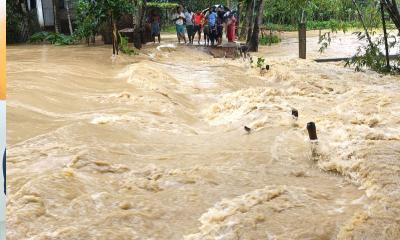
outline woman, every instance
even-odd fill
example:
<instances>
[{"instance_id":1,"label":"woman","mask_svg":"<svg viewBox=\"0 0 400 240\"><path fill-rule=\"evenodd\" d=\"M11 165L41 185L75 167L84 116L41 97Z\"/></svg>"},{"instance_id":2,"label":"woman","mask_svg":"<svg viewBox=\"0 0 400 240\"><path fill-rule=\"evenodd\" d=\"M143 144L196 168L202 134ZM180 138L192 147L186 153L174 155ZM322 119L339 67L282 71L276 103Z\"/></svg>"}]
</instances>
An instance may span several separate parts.
<instances>
[{"instance_id":1,"label":"woman","mask_svg":"<svg viewBox=\"0 0 400 240\"><path fill-rule=\"evenodd\" d=\"M230 42L234 42L236 37L236 32L235 34L236 28L236 19L234 15L231 15L227 20L227 28L226 35L229 43Z\"/></svg>"},{"instance_id":2,"label":"woman","mask_svg":"<svg viewBox=\"0 0 400 240\"><path fill-rule=\"evenodd\" d=\"M174 16L173 22L174 21L176 25L176 30L179 44L180 42L181 44L181 39L183 39L186 45L186 42L187 44L185 33L184 23L185 19L185 15L183 14L181 6L179 6L178 5L176 14Z\"/></svg>"}]
</instances>

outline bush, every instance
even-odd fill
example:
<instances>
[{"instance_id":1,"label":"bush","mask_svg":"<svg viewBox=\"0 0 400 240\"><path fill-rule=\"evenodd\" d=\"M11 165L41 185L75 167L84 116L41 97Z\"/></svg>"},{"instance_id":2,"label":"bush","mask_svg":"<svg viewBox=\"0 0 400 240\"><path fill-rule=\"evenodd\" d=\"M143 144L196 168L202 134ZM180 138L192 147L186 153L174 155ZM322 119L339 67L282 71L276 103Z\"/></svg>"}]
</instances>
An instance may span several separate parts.
<instances>
[{"instance_id":1,"label":"bush","mask_svg":"<svg viewBox=\"0 0 400 240\"><path fill-rule=\"evenodd\" d=\"M363 26L357 21L350 21L344 22L336 20L329 20L327 21L308 21L306 22L307 26L307 30L332 29L334 30L339 29L356 28L360 28ZM283 24L278 24L270 23L266 25L266 29L270 29L282 31L297 31L299 26L295 25Z\"/></svg>"},{"instance_id":2,"label":"bush","mask_svg":"<svg viewBox=\"0 0 400 240\"><path fill-rule=\"evenodd\" d=\"M34 34L29 38L29 42L33 43L46 42L57 45L70 45L75 43L76 41L75 37L58 33L50 32L39 32Z\"/></svg>"},{"instance_id":3,"label":"bush","mask_svg":"<svg viewBox=\"0 0 400 240\"><path fill-rule=\"evenodd\" d=\"M167 25L162 27L162 31L169 33L174 33L176 32L176 28L175 25Z\"/></svg>"},{"instance_id":4,"label":"bush","mask_svg":"<svg viewBox=\"0 0 400 240\"><path fill-rule=\"evenodd\" d=\"M268 35L264 36L259 39L259 43L260 45L264 45L280 43L281 41L280 37L277 35Z\"/></svg>"},{"instance_id":5,"label":"bush","mask_svg":"<svg viewBox=\"0 0 400 240\"><path fill-rule=\"evenodd\" d=\"M119 37L120 41L119 47L122 53L129 55L137 55L137 54L133 49L128 46L128 40L127 38L123 36L119 33Z\"/></svg>"}]
</instances>

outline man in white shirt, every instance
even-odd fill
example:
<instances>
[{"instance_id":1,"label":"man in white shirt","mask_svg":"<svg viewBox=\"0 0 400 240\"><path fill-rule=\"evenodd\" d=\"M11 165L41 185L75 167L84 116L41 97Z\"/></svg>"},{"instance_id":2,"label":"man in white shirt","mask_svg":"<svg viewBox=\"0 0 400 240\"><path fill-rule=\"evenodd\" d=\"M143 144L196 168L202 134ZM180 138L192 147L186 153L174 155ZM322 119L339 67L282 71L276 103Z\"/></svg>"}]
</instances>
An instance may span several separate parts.
<instances>
[{"instance_id":1,"label":"man in white shirt","mask_svg":"<svg viewBox=\"0 0 400 240\"><path fill-rule=\"evenodd\" d=\"M176 29L177 33L178 41L180 43L182 38L184 40L185 44L187 43L185 34L185 30L184 26L185 16L182 11L182 7L180 5L178 8L177 6L177 11L175 15L174 13L174 17L173 21L174 21L176 25Z\"/></svg>"}]
</instances>

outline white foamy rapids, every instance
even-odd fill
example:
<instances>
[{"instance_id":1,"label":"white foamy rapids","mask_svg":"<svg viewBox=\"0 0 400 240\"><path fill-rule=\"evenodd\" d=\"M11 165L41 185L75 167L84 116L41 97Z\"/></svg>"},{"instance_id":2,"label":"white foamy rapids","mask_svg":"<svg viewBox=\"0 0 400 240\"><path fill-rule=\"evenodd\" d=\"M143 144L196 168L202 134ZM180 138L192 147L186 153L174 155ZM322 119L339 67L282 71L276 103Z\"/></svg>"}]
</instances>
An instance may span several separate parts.
<instances>
[{"instance_id":1,"label":"white foamy rapids","mask_svg":"<svg viewBox=\"0 0 400 240\"><path fill-rule=\"evenodd\" d=\"M291 108L287 102L283 101L281 96L286 94L280 90L269 88L251 88L244 90L240 90L233 93L224 94L216 104L214 104L204 111L207 120L213 125L221 125L231 123L238 121L248 120L252 122L251 126L258 128L265 125L268 121L268 118L276 118L285 113L290 112ZM265 116L266 112L270 115Z\"/></svg>"},{"instance_id":2,"label":"white foamy rapids","mask_svg":"<svg viewBox=\"0 0 400 240\"><path fill-rule=\"evenodd\" d=\"M247 213L256 205L263 204L279 196L285 192L285 187L280 187L276 188L270 187L266 187L266 188L254 191L250 193L238 197L231 200L226 199L218 203L206 213L201 216L200 221L202 225L199 233L190 235L184 237L185 240L219 239L232 240L237 238L237 233L240 223L240 215ZM254 218L262 218L265 216L258 215Z\"/></svg>"},{"instance_id":3,"label":"white foamy rapids","mask_svg":"<svg viewBox=\"0 0 400 240\"><path fill-rule=\"evenodd\" d=\"M174 50L176 49L176 45L174 44L162 44L156 48L159 51L165 51L163 50L169 51Z\"/></svg>"}]
</instances>

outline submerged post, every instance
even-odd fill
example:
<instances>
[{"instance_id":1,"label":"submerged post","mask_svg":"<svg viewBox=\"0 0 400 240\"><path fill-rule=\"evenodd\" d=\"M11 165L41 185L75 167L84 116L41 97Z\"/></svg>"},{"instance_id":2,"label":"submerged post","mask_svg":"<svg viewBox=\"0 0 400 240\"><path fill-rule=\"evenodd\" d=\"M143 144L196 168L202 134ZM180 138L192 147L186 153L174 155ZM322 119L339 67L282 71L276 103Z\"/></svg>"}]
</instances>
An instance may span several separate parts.
<instances>
[{"instance_id":1,"label":"submerged post","mask_svg":"<svg viewBox=\"0 0 400 240\"><path fill-rule=\"evenodd\" d=\"M299 58L304 59L306 59L306 22L305 24L304 22L299 24Z\"/></svg>"},{"instance_id":2,"label":"submerged post","mask_svg":"<svg viewBox=\"0 0 400 240\"><path fill-rule=\"evenodd\" d=\"M309 122L307 125L307 129L309 136L310 140L312 141L316 141L318 140L316 126L314 122Z\"/></svg>"},{"instance_id":3,"label":"submerged post","mask_svg":"<svg viewBox=\"0 0 400 240\"><path fill-rule=\"evenodd\" d=\"M317 161L320 157L321 155L319 154L318 145L318 140L316 126L314 122L309 122L307 125L307 130L308 132L311 145L310 144L311 150L311 158L315 161Z\"/></svg>"}]
</instances>

